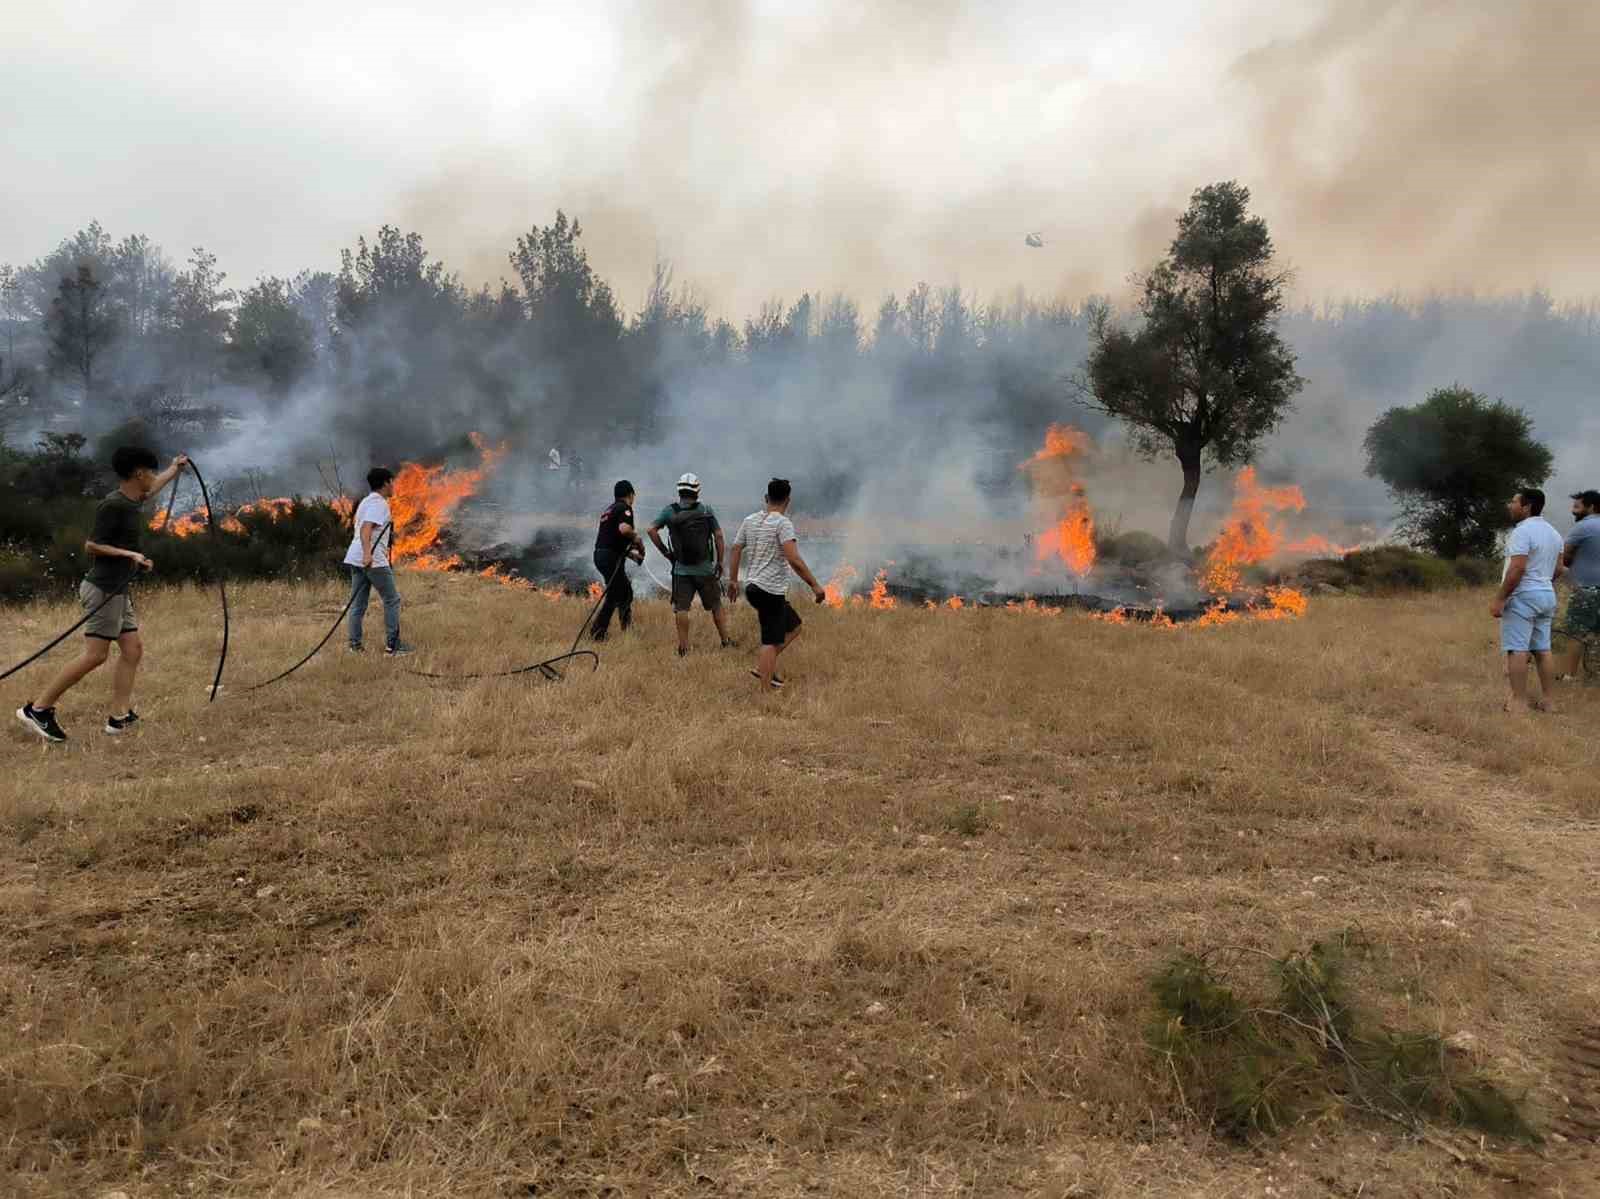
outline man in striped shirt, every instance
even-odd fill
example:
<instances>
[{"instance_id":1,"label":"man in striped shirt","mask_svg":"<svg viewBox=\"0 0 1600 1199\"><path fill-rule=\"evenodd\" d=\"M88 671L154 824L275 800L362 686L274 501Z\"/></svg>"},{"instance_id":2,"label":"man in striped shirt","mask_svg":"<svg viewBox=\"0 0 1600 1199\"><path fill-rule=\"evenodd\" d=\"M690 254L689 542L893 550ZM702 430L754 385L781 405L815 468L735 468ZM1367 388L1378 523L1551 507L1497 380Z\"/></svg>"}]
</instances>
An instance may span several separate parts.
<instances>
[{"instance_id":1,"label":"man in striped shirt","mask_svg":"<svg viewBox=\"0 0 1600 1199\"><path fill-rule=\"evenodd\" d=\"M760 680L762 688L782 688L783 681L776 673L777 656L800 636L802 620L787 599L792 570L806 582L819 604L825 599L825 592L799 554L794 526L787 516L792 491L790 482L776 477L768 483L764 510L746 517L732 543L728 579L729 601L737 603L739 567L748 554L746 597L756 612L760 623L761 645L757 668L750 672Z\"/></svg>"}]
</instances>

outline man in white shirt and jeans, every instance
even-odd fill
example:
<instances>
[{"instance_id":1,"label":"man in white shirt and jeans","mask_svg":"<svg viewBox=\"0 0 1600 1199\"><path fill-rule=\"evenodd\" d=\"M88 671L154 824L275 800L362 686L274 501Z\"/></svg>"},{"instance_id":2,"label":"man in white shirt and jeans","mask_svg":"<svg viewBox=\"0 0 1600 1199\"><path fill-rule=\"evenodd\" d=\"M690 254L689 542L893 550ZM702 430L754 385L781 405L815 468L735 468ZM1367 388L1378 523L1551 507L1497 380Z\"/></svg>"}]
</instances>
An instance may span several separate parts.
<instances>
[{"instance_id":1,"label":"man in white shirt and jeans","mask_svg":"<svg viewBox=\"0 0 1600 1199\"><path fill-rule=\"evenodd\" d=\"M1515 525L1507 544L1502 585L1491 605L1491 615L1501 620L1501 646L1505 656L1510 694L1504 709L1510 713L1528 703L1537 710L1549 712L1555 674L1551 657L1551 627L1556 611L1555 579L1566 569L1562 562L1563 538L1542 516L1546 496L1537 488L1523 488L1508 503L1508 511ZM1527 694L1528 655L1532 654L1542 687L1539 701L1529 701Z\"/></svg>"},{"instance_id":2,"label":"man in white shirt and jeans","mask_svg":"<svg viewBox=\"0 0 1600 1199\"><path fill-rule=\"evenodd\" d=\"M763 689L783 687L783 681L775 673L778 656L800 636L802 621L787 599L792 570L806 582L819 604L825 599L825 592L799 554L795 529L787 515L792 493L790 482L776 477L768 483L764 510L745 517L731 546L727 589L729 600L737 603L739 567L748 554L746 597L759 618L761 647L757 668L749 672L759 679Z\"/></svg>"},{"instance_id":3,"label":"man in white shirt and jeans","mask_svg":"<svg viewBox=\"0 0 1600 1199\"><path fill-rule=\"evenodd\" d=\"M376 588L383 602L385 623L385 656L405 656L415 651L400 640L400 597L394 581L389 554L393 544L392 517L388 500L393 494L393 472L381 467L370 470L367 479L371 490L356 509L353 522L353 538L343 562L350 570L352 592L348 621L348 647L351 652L362 652L363 626L371 591Z\"/></svg>"}]
</instances>

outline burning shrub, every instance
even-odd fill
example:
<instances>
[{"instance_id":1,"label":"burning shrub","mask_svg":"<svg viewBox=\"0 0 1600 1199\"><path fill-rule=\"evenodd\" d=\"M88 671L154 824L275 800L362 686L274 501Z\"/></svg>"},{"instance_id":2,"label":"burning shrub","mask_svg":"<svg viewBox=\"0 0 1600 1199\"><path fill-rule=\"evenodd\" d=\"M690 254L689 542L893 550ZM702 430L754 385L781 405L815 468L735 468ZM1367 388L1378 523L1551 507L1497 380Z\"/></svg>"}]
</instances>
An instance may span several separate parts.
<instances>
[{"instance_id":1,"label":"burning shrub","mask_svg":"<svg viewBox=\"0 0 1600 1199\"><path fill-rule=\"evenodd\" d=\"M174 531L152 530L145 534L145 552L157 562L157 580L207 582L218 578L282 578L309 573L322 574L337 571L350 537L349 525L333 503L322 499L294 498L245 505L231 514L218 514L219 536L212 538L205 526L203 510L192 522L189 516L173 521Z\"/></svg>"},{"instance_id":2,"label":"burning shrub","mask_svg":"<svg viewBox=\"0 0 1600 1199\"><path fill-rule=\"evenodd\" d=\"M1276 994L1270 999L1247 1001L1216 963L1219 955L1180 953L1151 982L1158 1013L1149 1040L1181 1082L1183 1101L1209 1121L1236 1136L1282 1131L1308 1115L1341 1107L1417 1127L1432 1118L1500 1135L1538 1140L1515 1103L1485 1074L1454 1057L1437 1035L1365 1028L1346 979L1346 953L1361 944L1351 934L1342 934L1268 963Z\"/></svg>"}]
</instances>

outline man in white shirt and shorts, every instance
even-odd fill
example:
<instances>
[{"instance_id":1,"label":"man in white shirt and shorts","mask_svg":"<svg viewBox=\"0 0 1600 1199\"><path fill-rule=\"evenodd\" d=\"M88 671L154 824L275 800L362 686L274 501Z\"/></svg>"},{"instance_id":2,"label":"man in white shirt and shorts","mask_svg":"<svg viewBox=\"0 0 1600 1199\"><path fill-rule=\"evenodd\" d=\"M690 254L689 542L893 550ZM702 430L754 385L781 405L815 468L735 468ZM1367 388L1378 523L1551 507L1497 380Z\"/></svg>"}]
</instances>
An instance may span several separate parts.
<instances>
[{"instance_id":1,"label":"man in white shirt and shorts","mask_svg":"<svg viewBox=\"0 0 1600 1199\"><path fill-rule=\"evenodd\" d=\"M1541 682L1541 698L1530 703L1536 710L1549 712L1555 673L1551 656L1551 626L1556 613L1555 579L1563 572L1563 538L1542 516L1545 494L1537 488L1523 488L1511 500L1506 508L1515 524L1507 543L1502 585L1491 605L1491 615L1501 621L1501 648L1504 653L1510 694L1504 709L1508 712L1518 711L1527 703L1527 671L1531 653Z\"/></svg>"},{"instance_id":2,"label":"man in white shirt and shorts","mask_svg":"<svg viewBox=\"0 0 1600 1199\"><path fill-rule=\"evenodd\" d=\"M361 501L354 514L353 537L343 562L350 574L352 591L348 620L348 647L351 652L363 652L363 626L371 591L377 590L383 602L385 625L385 656L405 656L414 652L400 637L400 597L395 584L390 559L394 536L389 499L393 494L393 472L378 466L367 473L370 494Z\"/></svg>"},{"instance_id":3,"label":"man in white shirt and shorts","mask_svg":"<svg viewBox=\"0 0 1600 1199\"><path fill-rule=\"evenodd\" d=\"M777 657L801 634L801 619L787 599L792 569L809 585L818 604L824 600L825 592L799 554L795 529L787 515L792 493L790 482L774 477L767 486L765 510L746 516L732 544L728 580L728 599L737 603L739 567L747 559L747 583L744 594L759 618L761 647L757 668L750 672L760 680L762 688L782 688L783 682L776 674Z\"/></svg>"}]
</instances>

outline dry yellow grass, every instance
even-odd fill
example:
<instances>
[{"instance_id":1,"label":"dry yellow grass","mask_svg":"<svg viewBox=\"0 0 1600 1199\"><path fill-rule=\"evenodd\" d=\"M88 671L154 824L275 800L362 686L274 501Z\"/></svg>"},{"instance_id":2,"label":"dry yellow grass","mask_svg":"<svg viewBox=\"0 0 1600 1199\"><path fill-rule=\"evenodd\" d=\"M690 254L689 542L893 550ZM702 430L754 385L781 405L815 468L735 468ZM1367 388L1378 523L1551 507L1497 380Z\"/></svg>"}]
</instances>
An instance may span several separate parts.
<instances>
[{"instance_id":1,"label":"dry yellow grass","mask_svg":"<svg viewBox=\"0 0 1600 1199\"><path fill-rule=\"evenodd\" d=\"M1173 633L1003 612L805 612L809 634L786 663L787 693L758 697L744 651L716 652L708 619L695 614L696 654L674 659L668 611L651 603L593 676L435 685L337 648L261 696L204 702L217 642L213 594L147 590L140 605L149 647L137 702L147 727L121 741L98 734L110 678L94 677L62 704L71 745L49 748L6 732L0 804L0 1170L7 1195L408 1195L1490 1195L1518 1176L1524 1193L1591 1194L1582 1073L1562 1045L1596 1020L1600 690L1566 691L1557 716L1504 719L1483 596L1316 603L1305 621ZM1378 949L1357 978L1366 1002L1407 1026L1475 1033L1480 1055L1546 1128L1568 1130L1539 1153L1476 1146L1459 1158L1380 1126L1320 1124L1253 1151L1208 1136L1143 1044L1149 974L1176 949L1231 944L1281 951L1356 924ZM500 669L567 647L585 608L462 577L403 576L419 669ZM332 586L239 588L228 678L238 684L275 674L318 638L344 597ZM14 662L70 617L61 605L5 613L0 660ZM41 679L37 668L7 684L8 714ZM753 617L741 604L735 626L753 644Z\"/></svg>"}]
</instances>

